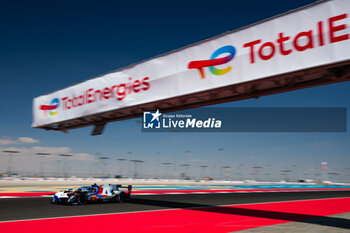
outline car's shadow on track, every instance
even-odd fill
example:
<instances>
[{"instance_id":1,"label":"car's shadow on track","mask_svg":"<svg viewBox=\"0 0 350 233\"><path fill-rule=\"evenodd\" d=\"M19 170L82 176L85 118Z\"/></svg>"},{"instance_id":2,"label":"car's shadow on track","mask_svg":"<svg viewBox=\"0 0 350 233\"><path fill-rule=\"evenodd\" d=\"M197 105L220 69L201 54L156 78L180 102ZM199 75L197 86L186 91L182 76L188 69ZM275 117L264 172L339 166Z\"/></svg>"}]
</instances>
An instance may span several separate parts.
<instances>
[{"instance_id":1,"label":"car's shadow on track","mask_svg":"<svg viewBox=\"0 0 350 233\"><path fill-rule=\"evenodd\" d=\"M156 206L168 208L183 209L189 209L193 211L199 211L212 212L216 213L237 215L255 217L273 219L289 221L302 222L306 223L326 226L335 227L346 229L350 229L350 220L342 218L322 216L315 215L299 214L284 212L252 209L248 209L237 207L230 207L210 205L203 205L191 203L187 203L172 201L156 200L148 199L144 199L137 197L139 198L132 199L128 202L134 204L152 206Z\"/></svg>"}]
</instances>

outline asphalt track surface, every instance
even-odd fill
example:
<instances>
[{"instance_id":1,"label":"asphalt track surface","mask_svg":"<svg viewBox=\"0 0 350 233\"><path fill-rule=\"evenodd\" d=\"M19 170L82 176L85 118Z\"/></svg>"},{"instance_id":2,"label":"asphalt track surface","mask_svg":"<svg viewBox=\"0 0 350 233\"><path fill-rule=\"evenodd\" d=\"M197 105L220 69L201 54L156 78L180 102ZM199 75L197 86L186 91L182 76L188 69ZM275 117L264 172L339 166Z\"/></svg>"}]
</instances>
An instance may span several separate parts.
<instances>
[{"instance_id":1,"label":"asphalt track surface","mask_svg":"<svg viewBox=\"0 0 350 233\"><path fill-rule=\"evenodd\" d=\"M68 206L51 204L49 197L23 198L12 198L0 199L0 221L20 220L31 219L59 217L116 213L145 211L167 209L183 209L199 207L213 207L223 205L245 204L254 203L274 202L300 200L323 199L327 198L350 197L350 191L321 191L313 192L283 192L261 193L236 193L214 194L194 194L160 195L142 195L132 196L132 200L127 203L93 203L85 205L78 205Z\"/></svg>"}]
</instances>

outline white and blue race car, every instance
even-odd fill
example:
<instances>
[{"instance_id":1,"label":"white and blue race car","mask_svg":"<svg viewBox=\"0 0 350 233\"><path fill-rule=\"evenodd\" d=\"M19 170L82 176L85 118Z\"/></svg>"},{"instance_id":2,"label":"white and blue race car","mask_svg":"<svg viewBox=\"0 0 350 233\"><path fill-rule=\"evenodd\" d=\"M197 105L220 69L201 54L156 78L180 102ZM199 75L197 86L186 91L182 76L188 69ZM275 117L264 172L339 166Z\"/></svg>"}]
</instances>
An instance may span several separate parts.
<instances>
[{"instance_id":1,"label":"white and blue race car","mask_svg":"<svg viewBox=\"0 0 350 233\"><path fill-rule=\"evenodd\" d=\"M94 184L90 186L84 186L79 188L75 190L70 189L65 191L62 191L55 193L51 202L57 204L78 204L83 205L89 202L107 202L105 201L114 202L120 202L122 203L130 200L130 197L132 189L132 185L128 185L126 186L110 184L100 185ZM125 191L122 189L128 189Z\"/></svg>"}]
</instances>

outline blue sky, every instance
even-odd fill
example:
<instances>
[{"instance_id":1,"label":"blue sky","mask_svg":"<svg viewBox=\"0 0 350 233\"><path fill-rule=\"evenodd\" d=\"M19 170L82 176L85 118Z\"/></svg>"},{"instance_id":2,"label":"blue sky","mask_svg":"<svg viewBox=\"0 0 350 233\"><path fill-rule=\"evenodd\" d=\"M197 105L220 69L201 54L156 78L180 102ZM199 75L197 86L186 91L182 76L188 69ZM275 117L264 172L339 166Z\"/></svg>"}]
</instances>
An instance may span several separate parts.
<instances>
[{"instance_id":1,"label":"blue sky","mask_svg":"<svg viewBox=\"0 0 350 233\"><path fill-rule=\"evenodd\" d=\"M329 168L344 172L350 167L349 150L349 133L239 133L173 134L141 133L140 126L133 120L107 124L104 135L95 137L90 136L91 127L72 131L67 134L31 128L33 98L71 85L90 78L190 44L285 12L313 2L312 0L280 1L269 0L263 1L178 1L12 1L0 3L0 72L1 82L0 103L1 107L0 136L0 150L11 148L23 150L21 159L14 162L18 170L24 169L24 161L38 151L49 151L54 154L65 153L75 153L79 159L93 161L93 156L98 152L113 159L111 170L118 167L114 159L124 157L145 160L144 174L158 168L155 161L185 163L187 159L185 151L190 150L190 160L194 167L201 165L210 165L213 177L217 167L227 163L236 168L240 164L245 164L248 175L253 164L260 164L266 170L279 170L296 165L299 173L312 173L311 169L320 167L320 162L328 160ZM349 107L350 91L350 83L341 83L296 91L254 99L220 105L232 107ZM1 156L0 172L5 170L6 156ZM21 140L20 137L28 137L35 140ZM160 158L156 159L156 152L160 152ZM56 165L52 159L51 170ZM224 152L219 152L217 148L224 148Z\"/></svg>"}]
</instances>

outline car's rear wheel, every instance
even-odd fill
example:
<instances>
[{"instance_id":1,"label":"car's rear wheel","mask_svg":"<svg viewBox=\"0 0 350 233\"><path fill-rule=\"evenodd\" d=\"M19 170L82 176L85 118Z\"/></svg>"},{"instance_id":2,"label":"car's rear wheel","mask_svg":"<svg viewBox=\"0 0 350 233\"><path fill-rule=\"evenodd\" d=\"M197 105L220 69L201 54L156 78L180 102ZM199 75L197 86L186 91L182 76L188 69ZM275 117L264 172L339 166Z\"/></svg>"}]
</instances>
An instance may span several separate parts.
<instances>
[{"instance_id":1,"label":"car's rear wheel","mask_svg":"<svg viewBox=\"0 0 350 233\"><path fill-rule=\"evenodd\" d=\"M121 195L118 196L118 201L121 203L123 203L127 201L127 194L123 192L119 194Z\"/></svg>"},{"instance_id":2,"label":"car's rear wheel","mask_svg":"<svg viewBox=\"0 0 350 233\"><path fill-rule=\"evenodd\" d=\"M81 193L80 195L79 193L78 199L79 200L77 200L80 205L85 205L87 203L88 199L87 194L83 193Z\"/></svg>"}]
</instances>

